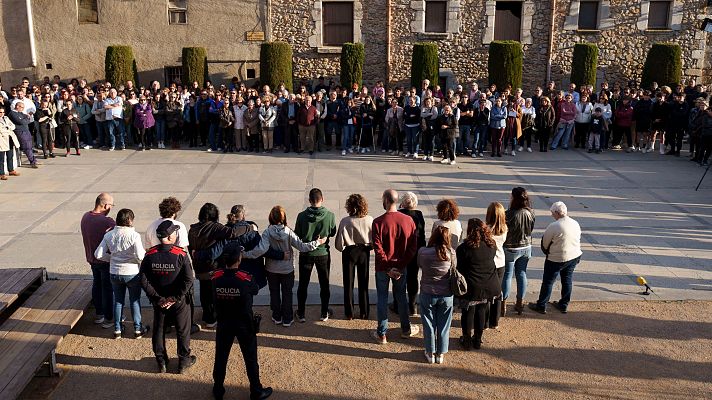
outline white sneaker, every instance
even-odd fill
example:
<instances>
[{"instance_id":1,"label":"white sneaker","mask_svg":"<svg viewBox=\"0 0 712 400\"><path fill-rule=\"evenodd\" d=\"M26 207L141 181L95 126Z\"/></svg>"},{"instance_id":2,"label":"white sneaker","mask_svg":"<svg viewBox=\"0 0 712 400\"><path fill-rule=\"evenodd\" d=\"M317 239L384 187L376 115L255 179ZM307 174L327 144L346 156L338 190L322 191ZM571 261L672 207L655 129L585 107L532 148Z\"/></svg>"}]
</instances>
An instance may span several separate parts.
<instances>
[{"instance_id":1,"label":"white sneaker","mask_svg":"<svg viewBox=\"0 0 712 400\"><path fill-rule=\"evenodd\" d=\"M443 364L444 360L444 354L437 354L435 358L435 363L439 364Z\"/></svg>"},{"instance_id":2,"label":"white sneaker","mask_svg":"<svg viewBox=\"0 0 712 400\"><path fill-rule=\"evenodd\" d=\"M419 332L420 331L418 326L414 325L411 325L411 328L409 332L402 332L401 334L401 338L407 339L410 338L415 337Z\"/></svg>"},{"instance_id":3,"label":"white sneaker","mask_svg":"<svg viewBox=\"0 0 712 400\"><path fill-rule=\"evenodd\" d=\"M347 153L346 150L342 150L341 154L342 156L346 156Z\"/></svg>"},{"instance_id":4,"label":"white sneaker","mask_svg":"<svg viewBox=\"0 0 712 400\"><path fill-rule=\"evenodd\" d=\"M484 156L485 155L481 152L477 155L479 155L479 157L483 158Z\"/></svg>"},{"instance_id":5,"label":"white sneaker","mask_svg":"<svg viewBox=\"0 0 712 400\"><path fill-rule=\"evenodd\" d=\"M83 149L88 150L86 149L90 149L93 147L89 145L85 145L84 144Z\"/></svg>"},{"instance_id":6,"label":"white sneaker","mask_svg":"<svg viewBox=\"0 0 712 400\"><path fill-rule=\"evenodd\" d=\"M447 164L449 163L449 159L444 158L439 162L442 164Z\"/></svg>"},{"instance_id":7,"label":"white sneaker","mask_svg":"<svg viewBox=\"0 0 712 400\"><path fill-rule=\"evenodd\" d=\"M386 153L389 151L385 149L383 149L382 148L381 153Z\"/></svg>"},{"instance_id":8,"label":"white sneaker","mask_svg":"<svg viewBox=\"0 0 712 400\"><path fill-rule=\"evenodd\" d=\"M361 149L360 153L363 154L367 153L366 152L366 149L365 148L361 148Z\"/></svg>"},{"instance_id":9,"label":"white sneaker","mask_svg":"<svg viewBox=\"0 0 712 400\"><path fill-rule=\"evenodd\" d=\"M449 165L456 165L456 161L455 160L451 160L453 161L450 161Z\"/></svg>"},{"instance_id":10,"label":"white sneaker","mask_svg":"<svg viewBox=\"0 0 712 400\"><path fill-rule=\"evenodd\" d=\"M429 353L426 351L425 350L424 354L426 361L429 364L433 364L435 363L435 359L433 355L434 354Z\"/></svg>"},{"instance_id":11,"label":"white sneaker","mask_svg":"<svg viewBox=\"0 0 712 400\"><path fill-rule=\"evenodd\" d=\"M282 324L283 327L290 327L293 323L293 321L289 322L287 322Z\"/></svg>"},{"instance_id":12,"label":"white sneaker","mask_svg":"<svg viewBox=\"0 0 712 400\"><path fill-rule=\"evenodd\" d=\"M532 153L532 150L529 146L527 149L527 152Z\"/></svg>"},{"instance_id":13,"label":"white sneaker","mask_svg":"<svg viewBox=\"0 0 712 400\"><path fill-rule=\"evenodd\" d=\"M212 152L212 150L213 149L210 148L206 149L206 152Z\"/></svg>"},{"instance_id":14,"label":"white sneaker","mask_svg":"<svg viewBox=\"0 0 712 400\"><path fill-rule=\"evenodd\" d=\"M350 148L349 150L348 148L348 153L352 154L354 152L352 148Z\"/></svg>"},{"instance_id":15,"label":"white sneaker","mask_svg":"<svg viewBox=\"0 0 712 400\"><path fill-rule=\"evenodd\" d=\"M411 156L411 154L409 153L407 153L403 156L406 158L412 157Z\"/></svg>"},{"instance_id":16,"label":"white sneaker","mask_svg":"<svg viewBox=\"0 0 712 400\"><path fill-rule=\"evenodd\" d=\"M419 156L416 152L414 155L413 153L413 159L417 160L418 158L419 160Z\"/></svg>"},{"instance_id":17,"label":"white sneaker","mask_svg":"<svg viewBox=\"0 0 712 400\"><path fill-rule=\"evenodd\" d=\"M109 151L113 151L116 149L113 147L111 147L107 150Z\"/></svg>"},{"instance_id":18,"label":"white sneaker","mask_svg":"<svg viewBox=\"0 0 712 400\"><path fill-rule=\"evenodd\" d=\"M520 145L517 149L517 151L522 152L523 151L523 147L521 146Z\"/></svg>"},{"instance_id":19,"label":"white sneaker","mask_svg":"<svg viewBox=\"0 0 712 400\"><path fill-rule=\"evenodd\" d=\"M105 320L104 316L98 315L94 321L95 324L103 324Z\"/></svg>"},{"instance_id":20,"label":"white sneaker","mask_svg":"<svg viewBox=\"0 0 712 400\"><path fill-rule=\"evenodd\" d=\"M511 153L512 156L516 156L516 153L513 149Z\"/></svg>"},{"instance_id":21,"label":"white sneaker","mask_svg":"<svg viewBox=\"0 0 712 400\"><path fill-rule=\"evenodd\" d=\"M271 318L273 323L276 325L280 325L284 322L280 319L281 320L276 320L275 318Z\"/></svg>"},{"instance_id":22,"label":"white sneaker","mask_svg":"<svg viewBox=\"0 0 712 400\"><path fill-rule=\"evenodd\" d=\"M471 157L473 158L477 158L477 153L473 152Z\"/></svg>"}]
</instances>

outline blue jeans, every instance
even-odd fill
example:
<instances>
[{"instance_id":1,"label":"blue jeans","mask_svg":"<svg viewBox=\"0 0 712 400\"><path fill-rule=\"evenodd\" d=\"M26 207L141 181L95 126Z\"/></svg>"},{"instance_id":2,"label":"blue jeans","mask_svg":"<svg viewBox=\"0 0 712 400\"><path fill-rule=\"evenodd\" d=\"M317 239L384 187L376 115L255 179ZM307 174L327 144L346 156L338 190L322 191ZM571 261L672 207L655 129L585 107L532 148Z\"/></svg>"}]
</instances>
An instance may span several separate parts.
<instances>
[{"instance_id":1,"label":"blue jeans","mask_svg":"<svg viewBox=\"0 0 712 400\"><path fill-rule=\"evenodd\" d=\"M473 152L482 153L484 152L486 144L486 138L489 131L488 126L484 125L473 126L473 141L472 146Z\"/></svg>"},{"instance_id":2,"label":"blue jeans","mask_svg":"<svg viewBox=\"0 0 712 400\"><path fill-rule=\"evenodd\" d=\"M517 299L523 299L526 293L527 287L527 280L526 271L529 259L531 258L531 246L518 250L504 249L505 257L505 269L503 277L502 287L503 299L508 299L510 290L512 275L516 275L517 291Z\"/></svg>"},{"instance_id":3,"label":"blue jeans","mask_svg":"<svg viewBox=\"0 0 712 400\"><path fill-rule=\"evenodd\" d=\"M423 331L425 347L425 351L432 354L444 354L448 352L449 334L452 320L453 310L453 296L440 296L421 293L419 296L420 300L420 310L423 327Z\"/></svg>"},{"instance_id":4,"label":"blue jeans","mask_svg":"<svg viewBox=\"0 0 712 400\"><path fill-rule=\"evenodd\" d=\"M211 122L209 130L209 140L210 148L214 151L221 147L222 147L222 131L220 127L218 122ZM256 132L252 134L256 134L257 130Z\"/></svg>"},{"instance_id":5,"label":"blue jeans","mask_svg":"<svg viewBox=\"0 0 712 400\"><path fill-rule=\"evenodd\" d=\"M550 149L553 150L557 148L560 142L563 149L568 149L570 138L574 125L573 123L569 124L565 123L566 122L561 122L557 128L557 133L552 141Z\"/></svg>"},{"instance_id":6,"label":"blue jeans","mask_svg":"<svg viewBox=\"0 0 712 400\"><path fill-rule=\"evenodd\" d=\"M407 152L411 154L415 154L416 150L416 146L418 142L418 135L420 130L419 126L411 127L405 126L406 139L407 147Z\"/></svg>"},{"instance_id":7,"label":"blue jeans","mask_svg":"<svg viewBox=\"0 0 712 400\"><path fill-rule=\"evenodd\" d=\"M355 128L353 124L346 124L341 127L342 137L341 143L342 145L342 150L347 150L351 148L354 134Z\"/></svg>"},{"instance_id":8,"label":"blue jeans","mask_svg":"<svg viewBox=\"0 0 712 400\"><path fill-rule=\"evenodd\" d=\"M160 143L164 142L165 138L166 128L164 119L156 118L155 123L156 141Z\"/></svg>"},{"instance_id":9,"label":"blue jeans","mask_svg":"<svg viewBox=\"0 0 712 400\"><path fill-rule=\"evenodd\" d=\"M108 125L106 121L96 121L98 146L103 147L109 146L110 141L108 137Z\"/></svg>"},{"instance_id":10,"label":"blue jeans","mask_svg":"<svg viewBox=\"0 0 712 400\"><path fill-rule=\"evenodd\" d=\"M95 307L97 316L102 316L108 321L113 320L114 310L114 297L109 270L110 267L108 263L97 263L95 264L90 264L93 276L92 293L92 301Z\"/></svg>"},{"instance_id":11,"label":"blue jeans","mask_svg":"<svg viewBox=\"0 0 712 400\"><path fill-rule=\"evenodd\" d=\"M375 278L376 278L377 300L377 316L378 322L377 333L385 337L388 327L388 300L389 282L393 282L393 292L398 304L398 310L400 318L402 332L406 333L410 332L411 326L409 318L408 300L406 294L406 271L403 271L403 275L397 280L390 278L384 271L376 271Z\"/></svg>"},{"instance_id":12,"label":"blue jeans","mask_svg":"<svg viewBox=\"0 0 712 400\"><path fill-rule=\"evenodd\" d=\"M80 141L81 141L86 145L93 145L93 141L91 135L91 131L90 127L88 123L83 123L85 124L80 124L78 125L80 130Z\"/></svg>"},{"instance_id":13,"label":"blue jeans","mask_svg":"<svg viewBox=\"0 0 712 400\"><path fill-rule=\"evenodd\" d=\"M457 146L456 153L464 153L466 148L468 147L468 140L469 134L473 131L472 126L468 125L459 125L459 132L460 136L457 141Z\"/></svg>"},{"instance_id":14,"label":"blue jeans","mask_svg":"<svg viewBox=\"0 0 712 400\"><path fill-rule=\"evenodd\" d=\"M557 275L561 275L561 299L559 303L561 309L565 311L571 299L572 287L572 278L574 270L580 260L580 256L574 259L564 262L554 262L547 259L544 266L544 271L539 298L536 304L543 309L550 298Z\"/></svg>"},{"instance_id":15,"label":"blue jeans","mask_svg":"<svg viewBox=\"0 0 712 400\"><path fill-rule=\"evenodd\" d=\"M122 119L115 119L107 121L108 129L108 133L111 149L116 147L120 148L124 148L125 146L123 134L122 123Z\"/></svg>"},{"instance_id":16,"label":"blue jeans","mask_svg":"<svg viewBox=\"0 0 712 400\"><path fill-rule=\"evenodd\" d=\"M138 331L142 329L141 319L140 298L142 289L139 275L121 275L111 274L110 277L114 295L114 315L115 331L120 331L122 327L121 322L127 288L129 295L129 299L135 331Z\"/></svg>"}]
</instances>

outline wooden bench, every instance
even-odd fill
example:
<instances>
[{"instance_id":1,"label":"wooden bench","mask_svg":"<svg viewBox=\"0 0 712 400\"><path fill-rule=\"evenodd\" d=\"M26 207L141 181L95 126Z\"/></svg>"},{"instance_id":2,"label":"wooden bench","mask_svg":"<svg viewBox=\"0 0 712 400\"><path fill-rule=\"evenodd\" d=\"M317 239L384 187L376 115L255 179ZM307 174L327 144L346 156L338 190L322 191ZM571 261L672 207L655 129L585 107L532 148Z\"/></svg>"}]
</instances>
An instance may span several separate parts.
<instances>
[{"instance_id":1,"label":"wooden bench","mask_svg":"<svg viewBox=\"0 0 712 400\"><path fill-rule=\"evenodd\" d=\"M45 272L44 268L14 268L12 269L0 269L0 316L27 292L34 286L39 286L44 280ZM3 321L0 318L0 323Z\"/></svg>"},{"instance_id":2,"label":"wooden bench","mask_svg":"<svg viewBox=\"0 0 712 400\"><path fill-rule=\"evenodd\" d=\"M0 399L14 399L18 397L42 365L48 360L51 372L55 373L54 351L65 335L66 336L81 317L91 298L91 290L92 282L88 280L57 280L44 282L0 327Z\"/></svg>"}]
</instances>

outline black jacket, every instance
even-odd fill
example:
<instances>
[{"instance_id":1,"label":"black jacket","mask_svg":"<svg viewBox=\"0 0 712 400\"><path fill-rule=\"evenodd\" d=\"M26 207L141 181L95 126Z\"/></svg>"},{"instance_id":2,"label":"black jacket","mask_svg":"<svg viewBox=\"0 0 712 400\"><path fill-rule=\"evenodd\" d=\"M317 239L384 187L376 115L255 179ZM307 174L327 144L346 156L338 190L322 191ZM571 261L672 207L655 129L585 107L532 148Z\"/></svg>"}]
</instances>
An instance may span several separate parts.
<instances>
[{"instance_id":1,"label":"black jacket","mask_svg":"<svg viewBox=\"0 0 712 400\"><path fill-rule=\"evenodd\" d=\"M517 248L530 246L532 242L532 238L531 235L534 228L535 220L535 216L533 210L526 208L515 210L510 209L505 212L508 231L503 248Z\"/></svg>"},{"instance_id":2,"label":"black jacket","mask_svg":"<svg viewBox=\"0 0 712 400\"><path fill-rule=\"evenodd\" d=\"M497 274L494 259L496 252L496 246L490 247L481 241L478 248L472 247L466 243L462 243L456 250L457 260L457 269L463 276L467 283L467 292L462 298L469 301L482 300L494 298L500 294L501 290L500 282Z\"/></svg>"},{"instance_id":3,"label":"black jacket","mask_svg":"<svg viewBox=\"0 0 712 400\"><path fill-rule=\"evenodd\" d=\"M218 241L228 239L234 239L252 230L247 226L240 226L228 227L217 222L209 221L195 223L191 225L188 234L189 244L189 250L192 251L206 250ZM195 268L196 275L197 273L200 279L207 279L206 274L215 269L215 263L211 261L196 261Z\"/></svg>"},{"instance_id":4,"label":"black jacket","mask_svg":"<svg viewBox=\"0 0 712 400\"><path fill-rule=\"evenodd\" d=\"M178 303L183 301L186 295L193 284L194 274L190 259L185 251L176 245L160 244L149 249L141 263L139 274L142 287L151 303L157 306L162 299Z\"/></svg>"},{"instance_id":5,"label":"black jacket","mask_svg":"<svg viewBox=\"0 0 712 400\"><path fill-rule=\"evenodd\" d=\"M425 223L423 215L421 211L417 210L399 209L398 211L406 215L410 216L413 220L416 226L417 244L418 249L422 247L426 246L425 231ZM416 260L417 257L413 259Z\"/></svg>"},{"instance_id":6,"label":"black jacket","mask_svg":"<svg viewBox=\"0 0 712 400\"><path fill-rule=\"evenodd\" d=\"M218 322L233 325L253 327L253 312L252 308L254 295L258 294L259 287L254 283L251 275L239 269L219 269L213 273L212 277L214 301Z\"/></svg>"},{"instance_id":7,"label":"black jacket","mask_svg":"<svg viewBox=\"0 0 712 400\"><path fill-rule=\"evenodd\" d=\"M535 127L540 130L550 129L553 128L556 118L553 106L550 106L545 110L541 107L537 112L535 119Z\"/></svg>"}]
</instances>

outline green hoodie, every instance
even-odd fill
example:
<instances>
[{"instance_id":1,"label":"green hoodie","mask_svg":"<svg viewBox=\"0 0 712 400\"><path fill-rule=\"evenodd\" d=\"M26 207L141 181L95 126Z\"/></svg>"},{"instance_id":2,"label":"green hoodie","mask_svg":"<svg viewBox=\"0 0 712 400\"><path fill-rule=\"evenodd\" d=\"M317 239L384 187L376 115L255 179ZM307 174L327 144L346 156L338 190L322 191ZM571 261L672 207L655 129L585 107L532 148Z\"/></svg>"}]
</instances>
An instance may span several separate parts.
<instances>
[{"instance_id":1,"label":"green hoodie","mask_svg":"<svg viewBox=\"0 0 712 400\"><path fill-rule=\"evenodd\" d=\"M334 237L336 234L335 215L324 207L309 207L299 214L296 221L294 231L302 241L309 242L315 240L320 236L323 238L328 237ZM329 254L329 240L316 249L308 253L310 256L323 256Z\"/></svg>"}]
</instances>

